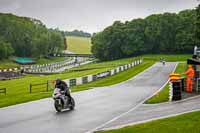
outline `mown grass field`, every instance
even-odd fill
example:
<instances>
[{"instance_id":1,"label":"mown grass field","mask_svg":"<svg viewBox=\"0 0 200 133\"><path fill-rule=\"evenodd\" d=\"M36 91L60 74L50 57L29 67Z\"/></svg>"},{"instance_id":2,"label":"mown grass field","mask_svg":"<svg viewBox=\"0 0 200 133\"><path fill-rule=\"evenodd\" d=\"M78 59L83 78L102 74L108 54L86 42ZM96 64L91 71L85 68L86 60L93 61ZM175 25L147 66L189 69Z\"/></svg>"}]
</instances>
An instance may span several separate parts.
<instances>
[{"instance_id":1,"label":"mown grass field","mask_svg":"<svg viewBox=\"0 0 200 133\"><path fill-rule=\"evenodd\" d=\"M155 95L145 102L147 104L152 104L165 102L169 101L169 84L167 84L162 90ZM187 67L186 61L185 63L179 63L175 71L175 73L177 73L181 74L186 71ZM181 75L184 76L186 75Z\"/></svg>"},{"instance_id":2,"label":"mown grass field","mask_svg":"<svg viewBox=\"0 0 200 133\"><path fill-rule=\"evenodd\" d=\"M200 111L196 112L194 112L177 116L175 117L168 118L145 123L132 126L124 127L124 128L107 131L97 132L100 133L200 133L200 128L199 124L200 122Z\"/></svg>"},{"instance_id":3,"label":"mown grass field","mask_svg":"<svg viewBox=\"0 0 200 133\"><path fill-rule=\"evenodd\" d=\"M62 73L60 74L56 74L44 76L33 75L29 75L23 78L16 79L4 81L0 81L0 88L7 88L7 95L5 96L2 94L0 94L0 107L2 107L15 104L43 98L51 96L51 92L46 93L35 93L29 94L29 87L31 82L31 84L35 84L46 83L48 79L49 80L53 80L56 78L67 79L71 78L80 77L105 71L110 70L118 66L119 65L127 64L138 58L128 58L124 59L107 62L101 62L89 64L75 68L67 72ZM131 76L126 76L124 75L117 80L111 78L112 84L117 83L123 81ZM136 74L139 71L144 69L152 64L146 63L144 63L139 66L143 68L143 69L139 69L138 67L135 67ZM72 89L72 91L78 91L88 89L87 84L86 86L82 86L75 88L77 89ZM45 85L37 90L33 90L34 92L43 90L44 92L46 87ZM97 83L93 83L93 84L97 84L100 81L96 81ZM147 67L142 67L144 65ZM117 77L111 76L115 78ZM104 85L103 83L100 85ZM106 83L107 81L103 82ZM150 62L152 61L147 61ZM89 83L88 86L90 85Z\"/></svg>"},{"instance_id":4,"label":"mown grass field","mask_svg":"<svg viewBox=\"0 0 200 133\"><path fill-rule=\"evenodd\" d=\"M91 54L91 44L92 46L91 41L91 39L90 38L82 37L68 36L66 37L67 39L67 46L68 46L67 50L68 50L75 53L80 54Z\"/></svg>"}]
</instances>

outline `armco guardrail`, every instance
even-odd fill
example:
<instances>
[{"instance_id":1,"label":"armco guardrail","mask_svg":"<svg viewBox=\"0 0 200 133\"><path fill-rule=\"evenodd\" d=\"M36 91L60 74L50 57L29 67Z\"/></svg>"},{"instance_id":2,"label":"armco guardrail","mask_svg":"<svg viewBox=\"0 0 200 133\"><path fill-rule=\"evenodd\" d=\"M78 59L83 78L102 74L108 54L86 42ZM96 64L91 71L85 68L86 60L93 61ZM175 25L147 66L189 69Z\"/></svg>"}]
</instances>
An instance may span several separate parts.
<instances>
[{"instance_id":1,"label":"armco guardrail","mask_svg":"<svg viewBox=\"0 0 200 133\"><path fill-rule=\"evenodd\" d=\"M64 80L69 86L70 87L83 84L94 81L98 79L104 78L110 76L117 74L121 72L129 69L137 65L142 63L143 61L143 59L138 59L140 60L136 60L129 64L123 65L109 71L107 71L100 73L92 75L88 75L83 77L80 77L72 79L66 79Z\"/></svg>"},{"instance_id":2,"label":"armco guardrail","mask_svg":"<svg viewBox=\"0 0 200 133\"><path fill-rule=\"evenodd\" d=\"M19 71L19 68L8 68L6 69L0 69L0 73L3 72L15 72Z\"/></svg>"}]
</instances>

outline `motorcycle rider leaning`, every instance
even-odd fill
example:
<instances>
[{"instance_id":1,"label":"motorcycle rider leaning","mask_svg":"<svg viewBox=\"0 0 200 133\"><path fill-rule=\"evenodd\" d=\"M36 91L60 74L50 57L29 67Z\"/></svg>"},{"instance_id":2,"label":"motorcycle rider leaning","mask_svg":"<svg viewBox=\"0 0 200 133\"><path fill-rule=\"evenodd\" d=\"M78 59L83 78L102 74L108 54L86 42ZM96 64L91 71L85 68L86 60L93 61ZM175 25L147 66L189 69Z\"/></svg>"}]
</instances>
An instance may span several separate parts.
<instances>
[{"instance_id":1,"label":"motorcycle rider leaning","mask_svg":"<svg viewBox=\"0 0 200 133\"><path fill-rule=\"evenodd\" d=\"M70 92L68 86L65 82L60 79L56 79L55 89L56 88L58 88L62 91L64 91L65 96L68 96L70 101L71 101L72 98L71 97Z\"/></svg>"}]
</instances>

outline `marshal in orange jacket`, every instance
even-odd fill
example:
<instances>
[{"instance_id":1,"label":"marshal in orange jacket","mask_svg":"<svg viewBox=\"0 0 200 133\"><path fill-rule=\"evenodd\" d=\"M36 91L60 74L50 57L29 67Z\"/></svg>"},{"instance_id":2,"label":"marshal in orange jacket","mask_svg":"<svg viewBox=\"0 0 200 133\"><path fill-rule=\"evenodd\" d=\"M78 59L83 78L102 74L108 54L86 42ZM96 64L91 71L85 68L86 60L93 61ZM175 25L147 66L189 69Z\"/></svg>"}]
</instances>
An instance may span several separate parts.
<instances>
[{"instance_id":1,"label":"marshal in orange jacket","mask_svg":"<svg viewBox=\"0 0 200 133\"><path fill-rule=\"evenodd\" d=\"M192 82L194 81L192 81L194 77L195 73L194 69L193 69L192 65L188 65L188 69L185 73L187 76L187 81L186 82L187 86L186 91L191 93L192 91Z\"/></svg>"}]
</instances>

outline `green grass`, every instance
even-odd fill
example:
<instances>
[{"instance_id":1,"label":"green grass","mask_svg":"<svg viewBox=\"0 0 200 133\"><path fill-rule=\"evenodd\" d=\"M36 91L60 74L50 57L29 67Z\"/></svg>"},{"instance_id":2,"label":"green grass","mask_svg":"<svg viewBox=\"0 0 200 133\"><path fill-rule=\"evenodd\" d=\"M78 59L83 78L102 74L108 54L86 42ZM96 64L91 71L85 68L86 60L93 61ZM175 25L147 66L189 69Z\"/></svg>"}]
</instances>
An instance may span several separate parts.
<instances>
[{"instance_id":1,"label":"green grass","mask_svg":"<svg viewBox=\"0 0 200 133\"><path fill-rule=\"evenodd\" d=\"M7 97L2 94L0 94L0 107L3 107L29 101L35 100L51 96L51 92L45 93L37 93L29 94L29 89L30 83L33 84L47 83L47 80L52 80L56 78L67 79L71 78L80 77L105 71L110 70L114 68L119 65L127 64L131 62L137 58L127 58L119 60L107 62L101 62L93 63L83 66L75 68L70 71L63 73L44 76L33 75L29 75L23 78L16 79L3 81L0 81L0 88L2 88L6 87L7 89ZM113 82L113 84L124 80L128 78L125 75L124 77ZM45 86L40 88L37 91L45 90ZM85 87L80 86L81 89L78 90L84 90ZM76 91L79 89L75 89L72 91ZM115 79L111 79L109 80L113 80ZM101 82L100 80L97 82Z\"/></svg>"},{"instance_id":2,"label":"green grass","mask_svg":"<svg viewBox=\"0 0 200 133\"><path fill-rule=\"evenodd\" d=\"M51 96L51 92L45 93L37 93L29 94L29 87L30 83L34 84L45 83L48 81L46 80L52 80L56 78L66 79L85 76L87 75L94 74L105 71L115 68L120 65L127 64L140 57L135 57L131 58L127 58L113 61L100 62L97 62L78 67L72 69L63 73L43 76L33 75L29 75L23 78L16 79L4 81L0 81L0 88L2 88L6 87L7 89L7 97L0 93L0 107L3 107L16 104L30 101L48 97ZM142 71L152 64L155 60L156 57L157 59L161 56L159 55L150 55L146 56L146 55L142 57L144 57L145 61L144 63L131 69L118 74L117 75L93 82L83 85L77 86L73 88L73 91L77 91L89 89L93 87L104 86L106 85L110 85L124 81L130 78L141 71ZM179 55L179 57L175 55L171 56L163 55L163 57L170 58L174 60L174 61L178 61L181 57L181 59L185 58L185 55ZM39 91L44 90L45 86L39 89L33 91ZM154 57L147 57L149 56L156 56ZM40 61L43 63L46 61Z\"/></svg>"},{"instance_id":3,"label":"green grass","mask_svg":"<svg viewBox=\"0 0 200 133\"><path fill-rule=\"evenodd\" d=\"M147 55L141 56L142 57L146 60L150 60L159 61L161 57L165 59L165 60L169 62L184 61L184 62L189 58L191 58L191 54L187 54L175 55L176 54L170 55L158 54L154 55L156 54L151 54Z\"/></svg>"},{"instance_id":4,"label":"green grass","mask_svg":"<svg viewBox=\"0 0 200 133\"><path fill-rule=\"evenodd\" d=\"M169 101L169 84L167 84L162 90L152 97L145 102L145 104L151 104L160 103L164 102Z\"/></svg>"},{"instance_id":5,"label":"green grass","mask_svg":"<svg viewBox=\"0 0 200 133\"><path fill-rule=\"evenodd\" d=\"M80 54L91 54L91 40L90 38L82 37L67 36L66 39L67 37L67 46L68 46L67 50L68 50L75 53Z\"/></svg>"},{"instance_id":6,"label":"green grass","mask_svg":"<svg viewBox=\"0 0 200 133\"><path fill-rule=\"evenodd\" d=\"M183 63L179 63L175 71L175 73L179 73L180 74L184 73L187 69L187 63L185 62Z\"/></svg>"},{"instance_id":7,"label":"green grass","mask_svg":"<svg viewBox=\"0 0 200 133\"><path fill-rule=\"evenodd\" d=\"M189 57L190 59L191 55L163 55L159 54L161 55L149 55L139 56L145 59L146 60L150 60L159 61L161 56L162 57L164 58L168 61L186 61ZM70 45L74 43L73 42L82 42L77 40L86 40L84 39L88 40L90 38L83 38L83 39L80 37L68 37L69 42L72 42L72 43L69 44L69 50L71 46L72 47L75 47L71 49L75 49L83 51L87 51L89 50L84 50L89 48L85 48L79 47L77 44L77 48L76 45ZM37 64L44 64L56 62L66 60L64 59L69 59L66 57L52 57L54 58L50 58L48 59L42 58L38 60L37 59ZM0 63L0 69L5 68L19 67L20 65L10 60L1 60ZM87 52L79 52L82 53L87 53ZM84 43L80 43L78 44L83 44ZM90 44L86 46L92 45ZM88 54L89 53L91 52L88 52ZM106 63L105 65L107 65ZM77 39L78 38L80 39Z\"/></svg>"},{"instance_id":8,"label":"green grass","mask_svg":"<svg viewBox=\"0 0 200 133\"><path fill-rule=\"evenodd\" d=\"M114 68L121 65L126 64L127 64L133 61L134 60L139 59L141 59L137 57L134 57L130 58L126 58L112 61L108 61L100 62L97 61L93 63L77 67L72 69L72 70L76 71L80 71L84 70L93 69L108 68Z\"/></svg>"},{"instance_id":9,"label":"green grass","mask_svg":"<svg viewBox=\"0 0 200 133\"><path fill-rule=\"evenodd\" d=\"M94 87L98 87L107 86L119 83L129 79L133 77L139 73L143 71L154 64L156 62L152 61L144 61L143 63L139 65L127 70L120 73L116 75L112 76L102 79L96 81L81 85L76 86L71 89L74 91L80 91L89 89Z\"/></svg>"},{"instance_id":10,"label":"green grass","mask_svg":"<svg viewBox=\"0 0 200 133\"><path fill-rule=\"evenodd\" d=\"M45 64L57 62L71 59L68 57L52 57L50 58L46 59L48 58L43 58L36 60L36 64L34 65L39 64ZM0 69L7 68L20 67L20 65L14 62L10 59L6 59L8 60L0 60Z\"/></svg>"},{"instance_id":11,"label":"green grass","mask_svg":"<svg viewBox=\"0 0 200 133\"><path fill-rule=\"evenodd\" d=\"M69 60L71 58L67 57L52 57L50 58L44 58L38 59L36 64L47 64L51 63L58 62L66 60Z\"/></svg>"},{"instance_id":12,"label":"green grass","mask_svg":"<svg viewBox=\"0 0 200 133\"><path fill-rule=\"evenodd\" d=\"M107 131L98 132L101 133L200 133L200 125L199 127L200 121L200 111L196 112L194 112L181 115L177 116L154 121L136 125L132 126L124 127L124 128Z\"/></svg>"},{"instance_id":13,"label":"green grass","mask_svg":"<svg viewBox=\"0 0 200 133\"><path fill-rule=\"evenodd\" d=\"M10 60L0 60L0 69L6 68L10 68L19 67L20 65Z\"/></svg>"},{"instance_id":14,"label":"green grass","mask_svg":"<svg viewBox=\"0 0 200 133\"><path fill-rule=\"evenodd\" d=\"M165 102L169 101L169 84L167 84L162 90L152 97L145 102L147 104L152 104ZM187 64L185 63L179 63L175 71L175 73L177 73L182 74L187 68Z\"/></svg>"}]
</instances>

